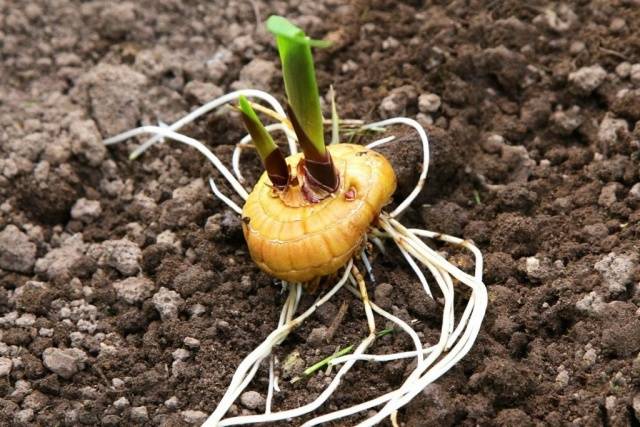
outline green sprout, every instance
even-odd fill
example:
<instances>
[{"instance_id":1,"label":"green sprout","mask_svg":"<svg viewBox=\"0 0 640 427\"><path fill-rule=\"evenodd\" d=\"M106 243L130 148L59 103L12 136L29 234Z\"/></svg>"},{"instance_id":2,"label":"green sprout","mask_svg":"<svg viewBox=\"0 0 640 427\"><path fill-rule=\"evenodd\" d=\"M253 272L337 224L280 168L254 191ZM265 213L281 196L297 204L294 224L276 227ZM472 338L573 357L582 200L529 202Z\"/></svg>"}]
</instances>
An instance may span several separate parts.
<instances>
[{"instance_id":1,"label":"green sprout","mask_svg":"<svg viewBox=\"0 0 640 427\"><path fill-rule=\"evenodd\" d=\"M354 348L353 344L338 350L333 354L323 359L318 362L307 368L303 372L304 378L309 377L318 371L328 366L333 360L337 358L351 353ZM395 328L387 328L377 333L375 337L379 338L384 336L395 332ZM294 380L299 380L299 377Z\"/></svg>"},{"instance_id":2,"label":"green sprout","mask_svg":"<svg viewBox=\"0 0 640 427\"><path fill-rule=\"evenodd\" d=\"M239 96L239 108L243 122L248 131L251 136L258 153L263 163L269 177L274 186L279 189L284 189L287 185L289 181L289 170L283 155L276 145L271 136L261 121L245 96Z\"/></svg>"},{"instance_id":3,"label":"green sprout","mask_svg":"<svg viewBox=\"0 0 640 427\"><path fill-rule=\"evenodd\" d=\"M283 75L288 102L288 114L305 156L307 171L315 183L325 190L332 192L337 190L338 182L337 174L325 145L322 113L320 105L319 96L311 47L327 47L330 42L310 39L302 30L283 17L277 16L271 16L267 21L267 29L276 36L276 41L282 65Z\"/></svg>"}]
</instances>

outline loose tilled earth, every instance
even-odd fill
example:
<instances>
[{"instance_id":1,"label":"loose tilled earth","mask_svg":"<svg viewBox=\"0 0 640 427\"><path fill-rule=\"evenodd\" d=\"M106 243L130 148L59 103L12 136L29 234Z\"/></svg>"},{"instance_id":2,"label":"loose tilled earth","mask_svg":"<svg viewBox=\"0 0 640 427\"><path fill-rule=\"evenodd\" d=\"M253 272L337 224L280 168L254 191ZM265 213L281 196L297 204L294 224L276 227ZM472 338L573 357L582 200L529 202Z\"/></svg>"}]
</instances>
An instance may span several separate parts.
<instances>
[{"instance_id":1,"label":"loose tilled earth","mask_svg":"<svg viewBox=\"0 0 640 427\"><path fill-rule=\"evenodd\" d=\"M402 222L475 240L485 255L489 305L482 332L468 357L399 412L402 425L538 425L623 426L640 424L640 252L640 34L640 2L631 0L604 0L564 2L476 1L433 2L381 0L349 3L336 0L277 2L147 0L139 2L45 0L25 2L0 1L0 425L183 425L201 422L221 398L239 361L274 328L286 294L250 262L237 217L209 193L207 178L221 176L193 149L166 142L132 163L126 158L135 141L105 149L100 140L141 124L174 121L203 102L235 88L257 87L283 97L277 52L262 23L271 12L288 16L314 36L333 40L333 46L316 54L321 93L335 85L341 116L369 121L397 115L416 117L431 135L432 161L426 189ZM330 379L322 374L290 384L301 369L366 336L362 304L343 291L277 349L283 393L275 394L275 408L293 408L316 397ZM399 255L375 258L377 284L369 289L376 302L407 321L413 319L424 342L436 342L443 300L429 301ZM357 364L322 411L349 406L398 387L411 364L410 360L384 364ZM243 132L236 115L227 111L200 120L183 131L204 141L226 162ZM419 170L420 149L415 136L398 127L399 141L383 150L393 161L399 176L398 198L411 190ZM264 406L267 376L265 368L230 413L256 413ZM409 350L412 344L403 333L394 333L378 340L375 352ZM261 168L253 153L242 157L253 183ZM458 265L470 265L470 257L443 245ZM330 329L344 301L345 317L334 332Z\"/></svg>"}]
</instances>

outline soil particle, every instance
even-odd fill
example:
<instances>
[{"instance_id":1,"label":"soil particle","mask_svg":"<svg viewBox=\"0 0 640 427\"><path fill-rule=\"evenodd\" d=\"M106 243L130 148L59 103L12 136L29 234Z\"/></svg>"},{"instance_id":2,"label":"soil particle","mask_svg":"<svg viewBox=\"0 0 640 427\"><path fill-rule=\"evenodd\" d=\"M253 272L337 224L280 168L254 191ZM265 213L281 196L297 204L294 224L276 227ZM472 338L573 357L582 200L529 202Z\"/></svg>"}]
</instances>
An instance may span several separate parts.
<instances>
[{"instance_id":1,"label":"soil particle","mask_svg":"<svg viewBox=\"0 0 640 427\"><path fill-rule=\"evenodd\" d=\"M490 284L503 283L515 273L515 262L510 254L502 252L492 252L486 256L485 261L487 272L484 278L486 284Z\"/></svg>"},{"instance_id":2,"label":"soil particle","mask_svg":"<svg viewBox=\"0 0 640 427\"><path fill-rule=\"evenodd\" d=\"M568 79L572 90L579 95L588 95L600 86L604 81L608 73L599 65L592 65L594 66L583 67L574 72L569 74Z\"/></svg>"},{"instance_id":3,"label":"soil particle","mask_svg":"<svg viewBox=\"0 0 640 427\"><path fill-rule=\"evenodd\" d=\"M268 89L276 74L277 69L276 65L273 61L269 61L259 58L255 58L242 68L239 75L240 81L237 85L242 88L249 87L254 87L260 89Z\"/></svg>"},{"instance_id":4,"label":"soil particle","mask_svg":"<svg viewBox=\"0 0 640 427\"><path fill-rule=\"evenodd\" d=\"M140 270L140 261L142 253L138 245L127 239L119 239L117 240L107 240L100 244L92 245L88 250L88 255L97 262L98 266L103 267L111 267L115 269L125 276L131 276L137 274Z\"/></svg>"},{"instance_id":5,"label":"soil particle","mask_svg":"<svg viewBox=\"0 0 640 427\"><path fill-rule=\"evenodd\" d=\"M521 86L527 71L526 67L527 62L524 56L503 46L498 47L485 49L482 55L478 57L478 61L477 68L484 70L496 78L501 87L511 93Z\"/></svg>"},{"instance_id":6,"label":"soil particle","mask_svg":"<svg viewBox=\"0 0 640 427\"><path fill-rule=\"evenodd\" d=\"M456 418L456 410L455 405L451 396L440 384L431 384L422 391L420 398L410 404L413 406L419 404L425 408L428 408L424 415L432 422L444 425L451 425L455 424ZM407 421L407 425L412 426L418 426L424 424L424 419L420 419L411 417Z\"/></svg>"},{"instance_id":7,"label":"soil particle","mask_svg":"<svg viewBox=\"0 0 640 427\"><path fill-rule=\"evenodd\" d=\"M159 313L162 319L176 319L179 311L184 304L184 301L177 292L168 289L162 286L159 291L154 294L152 300L154 306Z\"/></svg>"},{"instance_id":8,"label":"soil particle","mask_svg":"<svg viewBox=\"0 0 640 427\"><path fill-rule=\"evenodd\" d=\"M131 420L137 423L143 423L149 420L148 409L144 406L136 406L138 407L133 407L130 409L129 416Z\"/></svg>"},{"instance_id":9,"label":"soil particle","mask_svg":"<svg viewBox=\"0 0 640 427\"><path fill-rule=\"evenodd\" d=\"M605 256L594 265L595 270L600 273L605 284L611 294L619 294L627 291L627 285L631 283L638 265L638 258L637 254L618 254L611 252Z\"/></svg>"},{"instance_id":10,"label":"soil particle","mask_svg":"<svg viewBox=\"0 0 640 427\"><path fill-rule=\"evenodd\" d=\"M417 100L417 93L414 87L409 85L405 85L394 89L383 99L378 109L381 117L386 118L401 116L406 115L406 111L409 106Z\"/></svg>"},{"instance_id":11,"label":"soil particle","mask_svg":"<svg viewBox=\"0 0 640 427\"><path fill-rule=\"evenodd\" d=\"M618 93L611 106L611 111L618 115L634 121L640 120L640 89L634 89L630 90L623 90L622 93Z\"/></svg>"},{"instance_id":12,"label":"soil particle","mask_svg":"<svg viewBox=\"0 0 640 427\"><path fill-rule=\"evenodd\" d=\"M457 236L461 234L468 221L468 215L465 209L455 203L443 201L438 203L433 206L422 206L421 215L424 222L432 230L437 230L443 233Z\"/></svg>"},{"instance_id":13,"label":"soil particle","mask_svg":"<svg viewBox=\"0 0 640 427\"><path fill-rule=\"evenodd\" d=\"M183 298L187 298L193 295L197 292L205 292L209 290L213 284L215 279L214 273L210 271L205 271L200 265L196 265L190 267L186 270L175 277L173 284L173 288L178 291Z\"/></svg>"},{"instance_id":14,"label":"soil particle","mask_svg":"<svg viewBox=\"0 0 640 427\"><path fill-rule=\"evenodd\" d=\"M437 94L429 93L422 93L418 98L418 109L423 113L434 113L439 110L442 104L441 98Z\"/></svg>"},{"instance_id":15,"label":"soil particle","mask_svg":"<svg viewBox=\"0 0 640 427\"><path fill-rule=\"evenodd\" d=\"M55 291L52 291L48 284L35 281L29 281L17 288L14 292L14 303L16 308L22 311L39 314L46 314L53 299L56 294Z\"/></svg>"},{"instance_id":16,"label":"soil particle","mask_svg":"<svg viewBox=\"0 0 640 427\"><path fill-rule=\"evenodd\" d=\"M387 309L391 307L393 302L391 298L390 298L393 293L393 286L388 283L381 283L375 287L374 295L374 299L376 303L381 307Z\"/></svg>"},{"instance_id":17,"label":"soil particle","mask_svg":"<svg viewBox=\"0 0 640 427\"><path fill-rule=\"evenodd\" d=\"M87 120L81 121L77 120L72 122L69 128L69 132L71 137L71 149L73 154L86 161L89 166L99 166L105 158L106 152L106 148L103 143L99 132L95 124L92 120Z\"/></svg>"},{"instance_id":18,"label":"soil particle","mask_svg":"<svg viewBox=\"0 0 640 427\"><path fill-rule=\"evenodd\" d=\"M0 357L0 377L4 377L8 376L11 372L13 365L12 361L10 358L4 357Z\"/></svg>"},{"instance_id":19,"label":"soil particle","mask_svg":"<svg viewBox=\"0 0 640 427\"><path fill-rule=\"evenodd\" d=\"M142 97L142 92L147 82L146 77L125 65L118 65L100 64L79 79L74 88L72 96L90 112L102 135L111 136L134 127L141 116L140 101Z\"/></svg>"},{"instance_id":20,"label":"soil particle","mask_svg":"<svg viewBox=\"0 0 640 427\"><path fill-rule=\"evenodd\" d=\"M535 425L531 419L531 417L520 409L514 408L512 409L505 409L500 411L497 415L496 420L496 424L500 426L513 426L532 427Z\"/></svg>"},{"instance_id":21,"label":"soil particle","mask_svg":"<svg viewBox=\"0 0 640 427\"><path fill-rule=\"evenodd\" d=\"M154 284L150 279L142 277L131 277L114 283L113 286L119 298L129 304L135 304L140 303L152 296L155 289Z\"/></svg>"},{"instance_id":22,"label":"soil particle","mask_svg":"<svg viewBox=\"0 0 640 427\"><path fill-rule=\"evenodd\" d=\"M553 113L550 118L550 121L552 125L552 129L557 135L566 136L570 135L581 126L584 120L581 114L581 110L578 106L574 106L566 110L558 110Z\"/></svg>"},{"instance_id":23,"label":"soil particle","mask_svg":"<svg viewBox=\"0 0 640 427\"><path fill-rule=\"evenodd\" d=\"M80 220L86 223L90 223L96 219L101 215L102 211L100 202L96 200L88 200L85 198L80 198L76 202L71 209L71 218L75 219Z\"/></svg>"},{"instance_id":24,"label":"soil particle","mask_svg":"<svg viewBox=\"0 0 640 427\"><path fill-rule=\"evenodd\" d=\"M37 247L29 238L26 234L22 232L14 225L7 225L0 233L0 268L16 272L29 273L34 267Z\"/></svg>"},{"instance_id":25,"label":"soil particle","mask_svg":"<svg viewBox=\"0 0 640 427\"><path fill-rule=\"evenodd\" d=\"M84 369L84 363L86 360L86 355L84 351L74 348L69 349L51 348L47 348L43 353L42 358L44 366L58 375L63 378L68 379L81 370Z\"/></svg>"},{"instance_id":26,"label":"soil particle","mask_svg":"<svg viewBox=\"0 0 640 427\"><path fill-rule=\"evenodd\" d=\"M180 413L182 420L189 424L200 425L205 421L208 416L209 415L201 411L193 410L185 410Z\"/></svg>"},{"instance_id":27,"label":"soil particle","mask_svg":"<svg viewBox=\"0 0 640 427\"><path fill-rule=\"evenodd\" d=\"M640 349L640 321L635 314L636 307L632 304L617 301L614 303L609 304L606 313L606 324L602 332L602 344L605 352L616 357L628 357L633 354L636 354Z\"/></svg>"},{"instance_id":28,"label":"soil particle","mask_svg":"<svg viewBox=\"0 0 640 427\"><path fill-rule=\"evenodd\" d=\"M492 357L487 360L482 371L473 375L470 379L470 386L474 388L481 387L488 396L493 396L495 405L511 405L515 403L526 396L534 390L534 383L529 377L529 373L525 370L518 367L515 363L501 359L496 357Z\"/></svg>"},{"instance_id":29,"label":"soil particle","mask_svg":"<svg viewBox=\"0 0 640 427\"><path fill-rule=\"evenodd\" d=\"M211 83L198 81L191 81L184 86L184 93L187 99L188 100L195 104L203 104L211 100L223 95L223 90L219 87Z\"/></svg>"},{"instance_id":30,"label":"soil particle","mask_svg":"<svg viewBox=\"0 0 640 427\"><path fill-rule=\"evenodd\" d=\"M71 207L79 197L79 178L73 171L66 167L64 164L52 170L36 181L24 178L18 180L17 184L19 205L30 216L46 224L64 223L68 220Z\"/></svg>"},{"instance_id":31,"label":"soil particle","mask_svg":"<svg viewBox=\"0 0 640 427\"><path fill-rule=\"evenodd\" d=\"M497 251L509 253L515 258L534 255L538 246L537 238L538 234L538 228L535 222L530 218L508 213L498 215L496 228L491 239L491 244Z\"/></svg>"},{"instance_id":32,"label":"soil particle","mask_svg":"<svg viewBox=\"0 0 640 427\"><path fill-rule=\"evenodd\" d=\"M117 41L125 38L135 24L136 16L136 8L134 4L129 2L124 2L117 4L107 4L100 13L100 19L99 34L103 37L113 41Z\"/></svg>"},{"instance_id":33,"label":"soil particle","mask_svg":"<svg viewBox=\"0 0 640 427\"><path fill-rule=\"evenodd\" d=\"M265 403L265 398L259 393L255 391L248 391L243 393L240 397L240 401L242 405L249 409L256 410L260 410L264 407Z\"/></svg>"},{"instance_id":34,"label":"soil particle","mask_svg":"<svg viewBox=\"0 0 640 427\"><path fill-rule=\"evenodd\" d=\"M551 103L549 99L544 97L529 98L522 106L520 114L520 119L525 126L530 130L537 129L544 126L547 122L551 113Z\"/></svg>"}]
</instances>

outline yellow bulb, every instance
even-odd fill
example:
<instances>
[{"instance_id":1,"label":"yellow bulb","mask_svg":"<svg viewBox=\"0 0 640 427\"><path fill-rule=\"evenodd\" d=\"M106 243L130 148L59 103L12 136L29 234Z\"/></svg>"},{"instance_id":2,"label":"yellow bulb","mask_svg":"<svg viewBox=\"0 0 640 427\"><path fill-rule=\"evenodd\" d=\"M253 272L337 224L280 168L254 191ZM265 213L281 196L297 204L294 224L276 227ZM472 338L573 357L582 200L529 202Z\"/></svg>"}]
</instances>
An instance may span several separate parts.
<instances>
[{"instance_id":1,"label":"yellow bulb","mask_svg":"<svg viewBox=\"0 0 640 427\"><path fill-rule=\"evenodd\" d=\"M266 173L262 175L243 207L243 231L252 258L263 271L277 278L291 282L308 282L316 278L334 273L348 261L360 246L369 227L389 201L396 187L396 177L388 160L380 154L359 145L349 144L336 144L327 147L340 176L340 188L336 193L315 204L308 203L302 196L300 185L290 185L283 193L273 189ZM303 154L297 154L286 159L294 176Z\"/></svg>"}]
</instances>

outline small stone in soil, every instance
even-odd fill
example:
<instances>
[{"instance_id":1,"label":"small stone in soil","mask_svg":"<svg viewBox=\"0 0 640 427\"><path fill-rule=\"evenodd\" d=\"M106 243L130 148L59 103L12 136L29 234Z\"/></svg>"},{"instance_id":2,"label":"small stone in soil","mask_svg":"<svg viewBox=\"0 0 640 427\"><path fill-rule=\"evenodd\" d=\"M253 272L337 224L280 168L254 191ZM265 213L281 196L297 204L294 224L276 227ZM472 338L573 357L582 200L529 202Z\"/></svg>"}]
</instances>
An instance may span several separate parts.
<instances>
[{"instance_id":1,"label":"small stone in soil","mask_svg":"<svg viewBox=\"0 0 640 427\"><path fill-rule=\"evenodd\" d=\"M199 104L203 104L213 99L223 95L223 91L220 87L208 82L194 81L190 81L184 88L184 93L188 100Z\"/></svg>"},{"instance_id":2,"label":"small stone in soil","mask_svg":"<svg viewBox=\"0 0 640 427\"><path fill-rule=\"evenodd\" d=\"M102 212L100 201L96 200L88 200L85 198L79 198L73 206L71 210L71 217L74 219L80 220L86 223L89 223L99 217Z\"/></svg>"},{"instance_id":3,"label":"small stone in soil","mask_svg":"<svg viewBox=\"0 0 640 427\"><path fill-rule=\"evenodd\" d=\"M117 410L121 411L130 405L129 401L126 397L122 397L114 401L113 405Z\"/></svg>"},{"instance_id":4,"label":"small stone in soil","mask_svg":"<svg viewBox=\"0 0 640 427\"><path fill-rule=\"evenodd\" d=\"M13 364L11 359L6 357L0 357L0 377L8 376L12 370Z\"/></svg>"},{"instance_id":5,"label":"small stone in soil","mask_svg":"<svg viewBox=\"0 0 640 427\"><path fill-rule=\"evenodd\" d=\"M112 267L124 275L129 276L137 274L140 270L141 250L136 244L126 239L121 239L117 240L108 240L102 243L102 254L100 258L100 264Z\"/></svg>"},{"instance_id":6,"label":"small stone in soil","mask_svg":"<svg viewBox=\"0 0 640 427\"><path fill-rule=\"evenodd\" d=\"M625 61L620 63L616 66L615 71L618 76L623 79L629 77L631 69L631 65L630 63Z\"/></svg>"},{"instance_id":7,"label":"small stone in soil","mask_svg":"<svg viewBox=\"0 0 640 427\"><path fill-rule=\"evenodd\" d=\"M248 87L268 88L277 71L274 62L259 58L255 58L241 69L239 77L242 82L246 82L252 84Z\"/></svg>"},{"instance_id":8,"label":"small stone in soil","mask_svg":"<svg viewBox=\"0 0 640 427\"><path fill-rule=\"evenodd\" d=\"M617 197L616 193L620 191L622 185L616 182L611 182L604 186L601 191L598 201L599 205L609 208L617 201Z\"/></svg>"},{"instance_id":9,"label":"small stone in soil","mask_svg":"<svg viewBox=\"0 0 640 427\"><path fill-rule=\"evenodd\" d=\"M587 368L592 366L596 363L597 359L597 354L595 349L593 348L589 348L585 353L582 358L583 365Z\"/></svg>"},{"instance_id":10,"label":"small stone in soil","mask_svg":"<svg viewBox=\"0 0 640 427\"><path fill-rule=\"evenodd\" d=\"M327 328L323 326L317 328L313 328L307 339L308 343L315 347L321 346L324 342L326 338L327 334Z\"/></svg>"},{"instance_id":11,"label":"small stone in soil","mask_svg":"<svg viewBox=\"0 0 640 427\"><path fill-rule=\"evenodd\" d=\"M191 354L188 350L184 349L176 349L172 354L173 358L176 360L183 361L187 359L191 356Z\"/></svg>"},{"instance_id":12,"label":"small stone in soil","mask_svg":"<svg viewBox=\"0 0 640 427\"><path fill-rule=\"evenodd\" d=\"M164 403L164 404L168 409L173 410L177 409L179 405L179 402L177 397L175 396L170 397L172 398L167 399Z\"/></svg>"},{"instance_id":13,"label":"small stone in soil","mask_svg":"<svg viewBox=\"0 0 640 427\"><path fill-rule=\"evenodd\" d=\"M580 109L578 106L574 106L567 110L560 110L556 111L552 114L550 120L552 125L552 129L557 135L567 136L574 132L583 122Z\"/></svg>"},{"instance_id":14,"label":"small stone in soil","mask_svg":"<svg viewBox=\"0 0 640 427\"><path fill-rule=\"evenodd\" d=\"M34 411L31 409L23 409L25 410L18 411L15 415L15 420L19 423L24 424L28 423L32 421L34 417Z\"/></svg>"},{"instance_id":15,"label":"small stone in soil","mask_svg":"<svg viewBox=\"0 0 640 427\"><path fill-rule=\"evenodd\" d=\"M190 410L185 410L180 413L182 418L186 423L199 425L203 423L207 419L208 415L202 411Z\"/></svg>"},{"instance_id":16,"label":"small stone in soil","mask_svg":"<svg viewBox=\"0 0 640 427\"><path fill-rule=\"evenodd\" d=\"M177 292L168 289L162 286L156 294L154 294L152 299L154 306L163 320L170 319L174 319L178 317L178 313L184 303L184 301Z\"/></svg>"},{"instance_id":17,"label":"small stone in soil","mask_svg":"<svg viewBox=\"0 0 640 427\"><path fill-rule=\"evenodd\" d=\"M43 257L37 260L35 266L35 272L41 274L45 274L47 278L55 282L65 281L71 278L73 272L76 267L82 264L86 247L86 245L83 241L82 234L76 234L64 240L60 247L51 250Z\"/></svg>"},{"instance_id":18,"label":"small stone in soil","mask_svg":"<svg viewBox=\"0 0 640 427\"><path fill-rule=\"evenodd\" d=\"M84 368L84 362L86 359L86 353L78 348L62 349L50 347L44 350L42 358L44 364L47 368L61 377L67 379L71 378L75 373Z\"/></svg>"},{"instance_id":19,"label":"small stone in soil","mask_svg":"<svg viewBox=\"0 0 640 427\"><path fill-rule=\"evenodd\" d=\"M130 411L130 417L132 421L140 422L144 422L148 420L149 419L148 414L147 408L144 406L140 406L136 407L132 407Z\"/></svg>"},{"instance_id":20,"label":"small stone in soil","mask_svg":"<svg viewBox=\"0 0 640 427\"><path fill-rule=\"evenodd\" d=\"M602 296L598 295L595 291L590 293L578 301L576 303L576 308L581 311L591 314L596 314L601 312L605 310L606 305L603 300Z\"/></svg>"},{"instance_id":21,"label":"small stone in soil","mask_svg":"<svg viewBox=\"0 0 640 427\"><path fill-rule=\"evenodd\" d=\"M200 341L192 337L185 337L183 341L183 342L187 347L192 349L196 349L200 347Z\"/></svg>"},{"instance_id":22,"label":"small stone in soil","mask_svg":"<svg viewBox=\"0 0 640 427\"><path fill-rule=\"evenodd\" d=\"M265 404L265 398L259 393L255 391L246 391L240 396L240 400L242 405L249 409L255 410L262 409Z\"/></svg>"},{"instance_id":23,"label":"small stone in soil","mask_svg":"<svg viewBox=\"0 0 640 427\"><path fill-rule=\"evenodd\" d=\"M419 110L423 113L431 113L436 112L440 108L441 104L441 100L439 96L435 94L431 93L423 93L418 98L418 106Z\"/></svg>"},{"instance_id":24,"label":"small stone in soil","mask_svg":"<svg viewBox=\"0 0 640 427\"><path fill-rule=\"evenodd\" d=\"M634 272L638 262L638 258L637 254L618 254L611 252L604 257L594 265L595 270L600 273L606 286L607 286L610 292L615 294L625 292L628 284L632 281Z\"/></svg>"},{"instance_id":25,"label":"small stone in soil","mask_svg":"<svg viewBox=\"0 0 640 427\"><path fill-rule=\"evenodd\" d=\"M392 303L391 296L393 290L393 286L388 283L381 283L375 287L374 294L374 299L376 303L383 308L390 308Z\"/></svg>"},{"instance_id":26,"label":"small stone in soil","mask_svg":"<svg viewBox=\"0 0 640 427\"><path fill-rule=\"evenodd\" d=\"M636 63L631 66L629 71L629 75L631 82L637 86L640 86L640 63Z\"/></svg>"},{"instance_id":27,"label":"small stone in soil","mask_svg":"<svg viewBox=\"0 0 640 427\"><path fill-rule=\"evenodd\" d=\"M36 245L30 241L27 235L19 230L15 225L10 224L6 226L0 234L0 268L21 273L29 273L32 269L35 263L36 251Z\"/></svg>"},{"instance_id":28,"label":"small stone in soil","mask_svg":"<svg viewBox=\"0 0 640 427\"><path fill-rule=\"evenodd\" d=\"M638 394L634 396L633 400L632 405L636 419L640 419L640 394Z\"/></svg>"},{"instance_id":29,"label":"small stone in soil","mask_svg":"<svg viewBox=\"0 0 640 427\"><path fill-rule=\"evenodd\" d=\"M583 67L576 71L569 74L569 81L572 85L572 89L578 94L584 95L588 95L600 86L604 81L607 75L606 71L599 65L594 65L587 67Z\"/></svg>"},{"instance_id":30,"label":"small stone in soil","mask_svg":"<svg viewBox=\"0 0 640 427\"><path fill-rule=\"evenodd\" d=\"M73 121L69 127L71 138L71 147L73 154L85 160L91 166L99 166L104 159L107 151L105 146L102 142L102 138L93 120L85 120L83 121Z\"/></svg>"},{"instance_id":31,"label":"small stone in soil","mask_svg":"<svg viewBox=\"0 0 640 427\"><path fill-rule=\"evenodd\" d=\"M379 113L383 118L387 118L402 115L405 111L407 107L411 102L415 102L417 96L414 86L406 85L393 89L390 94L383 99L378 109Z\"/></svg>"},{"instance_id":32,"label":"small stone in soil","mask_svg":"<svg viewBox=\"0 0 640 427\"><path fill-rule=\"evenodd\" d=\"M149 298L153 295L154 288L154 284L150 279L143 277L130 277L112 284L116 292L116 293L120 299L130 304L135 304L143 301Z\"/></svg>"},{"instance_id":33,"label":"small stone in soil","mask_svg":"<svg viewBox=\"0 0 640 427\"><path fill-rule=\"evenodd\" d=\"M569 383L569 375L567 370L562 366L559 368L559 372L555 380L556 387L560 389L565 388Z\"/></svg>"}]
</instances>

